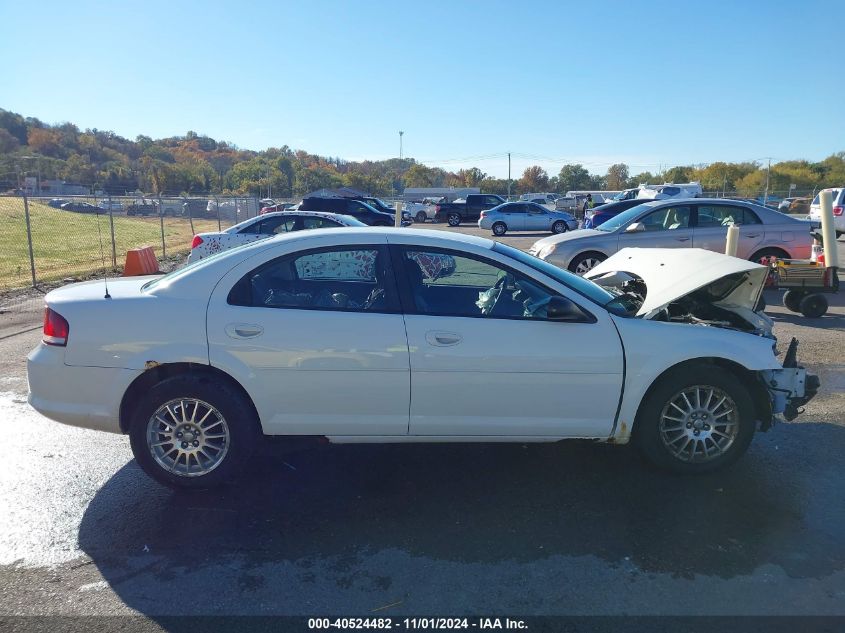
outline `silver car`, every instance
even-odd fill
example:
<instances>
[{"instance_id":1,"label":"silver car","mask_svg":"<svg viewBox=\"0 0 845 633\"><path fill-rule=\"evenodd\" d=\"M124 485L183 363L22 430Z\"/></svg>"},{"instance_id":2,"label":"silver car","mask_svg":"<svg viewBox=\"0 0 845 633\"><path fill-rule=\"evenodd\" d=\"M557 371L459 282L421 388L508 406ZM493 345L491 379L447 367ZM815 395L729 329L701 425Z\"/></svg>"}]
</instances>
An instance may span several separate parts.
<instances>
[{"instance_id":1,"label":"silver car","mask_svg":"<svg viewBox=\"0 0 845 633\"><path fill-rule=\"evenodd\" d=\"M741 227L737 257L758 261L763 257L796 258L809 258L812 242L810 230L818 224L795 218L756 204L722 199L695 198L651 201L634 207L608 220L595 229L584 229L539 240L532 245L531 253L562 268L582 274L624 247L699 248L724 253L728 225L735 224Z\"/></svg>"},{"instance_id":2,"label":"silver car","mask_svg":"<svg viewBox=\"0 0 845 633\"><path fill-rule=\"evenodd\" d=\"M550 231L557 234L577 229L578 222L570 213L550 210L539 204L521 201L504 203L488 210L482 211L478 223L479 228L492 230L494 235L501 236L510 231Z\"/></svg>"}]
</instances>

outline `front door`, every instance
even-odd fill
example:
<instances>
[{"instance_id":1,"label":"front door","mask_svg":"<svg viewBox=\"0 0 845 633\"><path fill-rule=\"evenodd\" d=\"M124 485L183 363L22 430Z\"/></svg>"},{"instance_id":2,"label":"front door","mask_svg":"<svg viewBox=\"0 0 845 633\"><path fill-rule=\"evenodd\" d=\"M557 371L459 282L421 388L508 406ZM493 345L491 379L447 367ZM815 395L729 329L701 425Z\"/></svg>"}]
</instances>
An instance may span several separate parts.
<instances>
[{"instance_id":1,"label":"front door","mask_svg":"<svg viewBox=\"0 0 845 633\"><path fill-rule=\"evenodd\" d=\"M409 358L403 318L399 306L396 286L385 245L365 245L301 251L262 262L241 264L217 285L206 312L210 363L235 377L253 397L265 433L300 435L407 435L410 391Z\"/></svg>"},{"instance_id":2,"label":"front door","mask_svg":"<svg viewBox=\"0 0 845 633\"><path fill-rule=\"evenodd\" d=\"M693 246L693 231L691 221L691 207L687 205L673 205L659 208L636 220L643 225L646 230L637 232L627 232L623 230L619 235L618 249L629 247L689 248Z\"/></svg>"},{"instance_id":3,"label":"front door","mask_svg":"<svg viewBox=\"0 0 845 633\"><path fill-rule=\"evenodd\" d=\"M526 204L527 210L525 217L525 230L538 231L547 231L551 229L551 216L548 210L537 204Z\"/></svg>"},{"instance_id":4,"label":"front door","mask_svg":"<svg viewBox=\"0 0 845 633\"><path fill-rule=\"evenodd\" d=\"M557 322L546 319L545 306L550 296L557 293L528 276L508 267L505 260L465 255L434 248L393 247L398 277L404 272L403 303L411 360L410 434L419 436L562 437L602 437L611 433L623 379L623 354L618 334L607 313L571 292L579 305L590 304L581 322Z\"/></svg>"}]
</instances>

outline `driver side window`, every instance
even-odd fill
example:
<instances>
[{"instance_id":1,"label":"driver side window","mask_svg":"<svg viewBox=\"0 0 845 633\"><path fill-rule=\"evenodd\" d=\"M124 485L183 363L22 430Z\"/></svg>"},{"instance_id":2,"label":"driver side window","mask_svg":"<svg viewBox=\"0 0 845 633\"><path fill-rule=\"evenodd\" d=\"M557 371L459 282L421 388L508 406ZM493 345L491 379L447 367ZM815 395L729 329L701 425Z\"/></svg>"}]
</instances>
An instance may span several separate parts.
<instances>
[{"instance_id":1,"label":"driver side window","mask_svg":"<svg viewBox=\"0 0 845 633\"><path fill-rule=\"evenodd\" d=\"M546 306L554 293L529 278L501 267L497 263L435 250L407 250L402 253L402 270L398 271L406 280L417 314L444 316L546 320Z\"/></svg>"}]
</instances>

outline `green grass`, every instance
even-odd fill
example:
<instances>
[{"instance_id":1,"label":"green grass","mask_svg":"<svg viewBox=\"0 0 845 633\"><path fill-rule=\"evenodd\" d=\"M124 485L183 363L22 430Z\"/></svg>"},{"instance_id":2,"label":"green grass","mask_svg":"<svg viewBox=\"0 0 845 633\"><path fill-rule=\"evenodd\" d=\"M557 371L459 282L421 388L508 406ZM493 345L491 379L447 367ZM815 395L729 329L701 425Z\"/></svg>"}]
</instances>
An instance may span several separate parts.
<instances>
[{"instance_id":1,"label":"green grass","mask_svg":"<svg viewBox=\"0 0 845 633\"><path fill-rule=\"evenodd\" d=\"M112 244L108 214L98 216L65 211L53 208L39 202L30 202L29 208L37 282L48 281L93 273L102 267L98 224L107 266L111 268ZM32 285L23 198L0 197L0 291ZM127 250L148 245L153 246L158 258L162 256L161 230L159 217L131 217L114 215L114 234L117 265L122 268ZM188 218L164 218L166 255L188 252L192 237L191 226ZM217 220L195 220L193 224L196 232L217 231Z\"/></svg>"}]
</instances>

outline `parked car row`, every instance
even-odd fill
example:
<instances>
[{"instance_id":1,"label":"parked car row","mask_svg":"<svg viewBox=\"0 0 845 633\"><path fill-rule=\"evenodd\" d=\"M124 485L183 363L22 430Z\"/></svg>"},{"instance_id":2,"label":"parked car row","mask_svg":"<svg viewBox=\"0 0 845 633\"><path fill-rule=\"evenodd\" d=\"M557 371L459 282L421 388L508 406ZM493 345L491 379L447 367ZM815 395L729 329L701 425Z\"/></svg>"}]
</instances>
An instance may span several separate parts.
<instances>
[{"instance_id":1,"label":"parked car row","mask_svg":"<svg viewBox=\"0 0 845 633\"><path fill-rule=\"evenodd\" d=\"M688 248L693 247L724 253L727 226L733 224L741 226L738 251L738 257L758 261L765 257L792 258L809 258L812 244L810 230L813 224L759 205L724 199L686 199L644 202L618 214L591 229L585 229L541 239L531 247L531 253L560 267L579 274L584 274L621 249L628 247Z\"/></svg>"}]
</instances>

